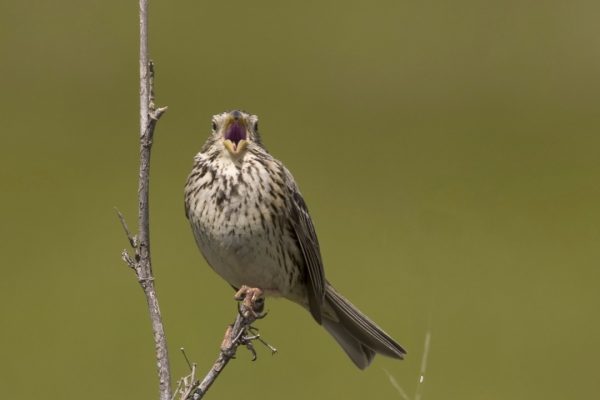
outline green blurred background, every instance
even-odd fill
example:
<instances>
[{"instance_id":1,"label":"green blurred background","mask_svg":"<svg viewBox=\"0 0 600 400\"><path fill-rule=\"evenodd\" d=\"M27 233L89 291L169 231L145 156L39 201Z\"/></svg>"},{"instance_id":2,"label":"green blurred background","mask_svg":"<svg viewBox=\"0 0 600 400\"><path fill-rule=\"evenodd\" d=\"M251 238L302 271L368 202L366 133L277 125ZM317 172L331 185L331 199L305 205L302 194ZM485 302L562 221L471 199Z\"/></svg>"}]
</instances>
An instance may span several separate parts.
<instances>
[{"instance_id":1,"label":"green blurred background","mask_svg":"<svg viewBox=\"0 0 600 400\"><path fill-rule=\"evenodd\" d=\"M170 108L158 125L152 163L151 203L153 259L175 378L188 372L179 350L182 345L204 372L214 360L226 324L235 317L231 289L208 269L197 250L183 212L182 189L194 155L209 133L211 114L238 107L260 115L264 142L273 154L284 161L299 182L317 227L329 280L409 349L404 362L378 357L368 371L358 371L308 313L284 301L268 301L269 316L258 324L265 338L280 350L273 358L262 346L255 364L243 350L209 393L209 398L286 399L327 398L402 398L389 376L413 399L418 380L425 337L430 331L431 341L422 399L538 399L593 398L600 390L597 362L600 351L599 295L600 151L600 3L591 1L384 1L241 2L151 1L150 53L157 65L157 102ZM138 106L137 1L4 1L0 5L0 135L0 271L0 384L3 398L156 398L157 386L149 321L142 294L133 275L120 260L120 252L127 244L112 207L120 208L134 225L136 210Z\"/></svg>"}]
</instances>

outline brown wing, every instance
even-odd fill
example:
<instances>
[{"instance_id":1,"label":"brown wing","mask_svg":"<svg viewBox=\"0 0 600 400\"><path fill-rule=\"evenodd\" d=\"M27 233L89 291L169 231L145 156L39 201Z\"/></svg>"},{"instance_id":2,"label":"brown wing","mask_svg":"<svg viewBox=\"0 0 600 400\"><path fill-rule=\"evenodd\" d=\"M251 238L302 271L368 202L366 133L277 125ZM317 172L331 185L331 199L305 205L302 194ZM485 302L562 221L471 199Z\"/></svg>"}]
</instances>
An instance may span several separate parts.
<instances>
[{"instance_id":1,"label":"brown wing","mask_svg":"<svg viewBox=\"0 0 600 400\"><path fill-rule=\"evenodd\" d=\"M325 293L325 279L323 265L317 236L305 203L295 184L291 186L292 193L291 216L292 226L304 260L306 282L308 291L309 309L314 319L320 324L322 320L322 309Z\"/></svg>"}]
</instances>

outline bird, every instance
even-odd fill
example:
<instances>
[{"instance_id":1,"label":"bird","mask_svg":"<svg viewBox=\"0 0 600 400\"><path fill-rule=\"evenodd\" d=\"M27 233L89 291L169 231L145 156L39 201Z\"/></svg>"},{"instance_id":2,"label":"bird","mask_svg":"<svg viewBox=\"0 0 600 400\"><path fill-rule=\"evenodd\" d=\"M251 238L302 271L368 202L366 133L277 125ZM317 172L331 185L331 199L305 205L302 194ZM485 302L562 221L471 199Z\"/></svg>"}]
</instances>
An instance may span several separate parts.
<instances>
[{"instance_id":1,"label":"bird","mask_svg":"<svg viewBox=\"0 0 600 400\"><path fill-rule=\"evenodd\" d=\"M184 192L185 214L190 223L198 247L210 267L236 290L247 287L260 289L266 297L282 297L298 304L310 312L314 320L329 332L357 367L363 369L370 365L376 354L403 359L406 352L394 339L333 288L325 276L320 248L315 229L306 204L292 175L282 162L272 156L264 146L258 128L258 117L244 111L233 110L214 115L212 119L212 132L194 159L192 169L187 179Z\"/></svg>"}]
</instances>

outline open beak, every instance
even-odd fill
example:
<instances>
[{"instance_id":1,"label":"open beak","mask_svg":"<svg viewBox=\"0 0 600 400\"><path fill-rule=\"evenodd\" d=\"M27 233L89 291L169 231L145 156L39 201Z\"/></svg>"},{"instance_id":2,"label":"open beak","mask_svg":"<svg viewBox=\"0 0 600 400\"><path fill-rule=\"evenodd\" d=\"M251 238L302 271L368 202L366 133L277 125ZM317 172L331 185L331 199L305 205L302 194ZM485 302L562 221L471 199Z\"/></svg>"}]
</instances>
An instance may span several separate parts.
<instances>
[{"instance_id":1,"label":"open beak","mask_svg":"<svg viewBox=\"0 0 600 400\"><path fill-rule=\"evenodd\" d=\"M227 150L234 156L239 156L246 148L248 144L247 139L248 137L246 121L238 111L234 111L230 113L229 120L226 125L224 133L224 144Z\"/></svg>"}]
</instances>

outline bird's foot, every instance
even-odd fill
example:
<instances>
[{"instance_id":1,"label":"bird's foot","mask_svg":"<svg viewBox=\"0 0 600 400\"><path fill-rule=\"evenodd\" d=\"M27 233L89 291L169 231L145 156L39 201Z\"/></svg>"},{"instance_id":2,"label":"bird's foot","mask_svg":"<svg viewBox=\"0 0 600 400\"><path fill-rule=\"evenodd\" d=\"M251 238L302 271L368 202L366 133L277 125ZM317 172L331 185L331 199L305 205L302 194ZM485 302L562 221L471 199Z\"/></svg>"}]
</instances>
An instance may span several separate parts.
<instances>
[{"instance_id":1,"label":"bird's foot","mask_svg":"<svg viewBox=\"0 0 600 400\"><path fill-rule=\"evenodd\" d=\"M221 347L222 353L231 358L235 358L235 348L239 345L244 345L251 352L253 362L257 359L257 353L253 344L253 341L257 340L262 344L271 350L272 354L276 354L277 349L261 338L257 328L250 326L246 327L236 338L232 337L233 326L228 326Z\"/></svg>"},{"instance_id":2,"label":"bird's foot","mask_svg":"<svg viewBox=\"0 0 600 400\"><path fill-rule=\"evenodd\" d=\"M234 299L241 302L239 309L240 312L245 318L260 319L267 315L264 309L265 300L263 291L258 288L254 288L244 285L235 293Z\"/></svg>"},{"instance_id":3,"label":"bird's foot","mask_svg":"<svg viewBox=\"0 0 600 400\"><path fill-rule=\"evenodd\" d=\"M247 330L248 335L244 337L246 338L245 339L253 340L257 340L270 350L272 354L273 354L277 353L277 349L273 346L271 345L263 339L261 337L259 333L259 329L253 326L249 326Z\"/></svg>"}]
</instances>

